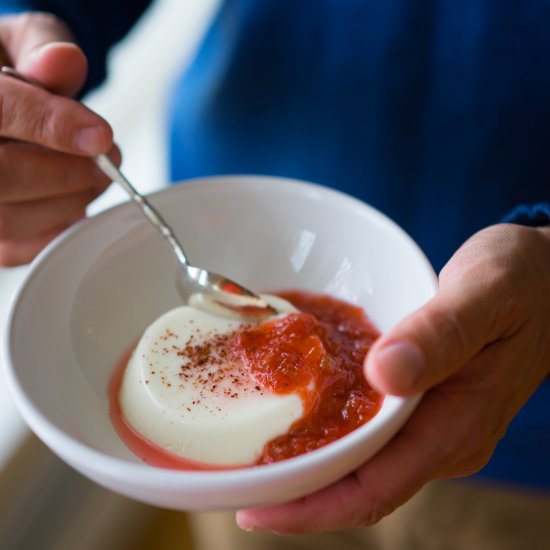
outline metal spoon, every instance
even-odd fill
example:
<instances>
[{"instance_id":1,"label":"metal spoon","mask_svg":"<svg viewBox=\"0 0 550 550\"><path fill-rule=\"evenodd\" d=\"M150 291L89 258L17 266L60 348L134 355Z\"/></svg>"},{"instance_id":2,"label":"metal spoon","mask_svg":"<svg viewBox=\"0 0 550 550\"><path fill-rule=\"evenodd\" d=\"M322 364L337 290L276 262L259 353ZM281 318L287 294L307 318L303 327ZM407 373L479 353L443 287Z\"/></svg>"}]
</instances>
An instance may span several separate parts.
<instances>
[{"instance_id":1,"label":"metal spoon","mask_svg":"<svg viewBox=\"0 0 550 550\"><path fill-rule=\"evenodd\" d=\"M119 184L140 208L149 221L161 234L168 243L177 263L176 287L184 302L219 315L226 316L249 322L259 321L278 312L262 298L246 288L224 276L190 264L184 251L171 228L146 198L137 191L106 154L102 154L92 158L97 165L111 180ZM41 83L20 73L10 66L1 66L0 72L32 85L44 88Z\"/></svg>"}]
</instances>

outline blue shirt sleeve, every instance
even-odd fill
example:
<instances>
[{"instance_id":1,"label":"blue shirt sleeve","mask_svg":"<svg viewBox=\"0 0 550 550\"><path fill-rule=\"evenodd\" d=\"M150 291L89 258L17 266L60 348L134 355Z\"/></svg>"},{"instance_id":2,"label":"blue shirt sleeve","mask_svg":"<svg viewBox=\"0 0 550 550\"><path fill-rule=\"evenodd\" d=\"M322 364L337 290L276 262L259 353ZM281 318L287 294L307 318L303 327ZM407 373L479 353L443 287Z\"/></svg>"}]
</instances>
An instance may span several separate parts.
<instances>
[{"instance_id":1,"label":"blue shirt sleeve","mask_svg":"<svg viewBox=\"0 0 550 550\"><path fill-rule=\"evenodd\" d=\"M89 60L89 72L83 91L98 85L105 78L106 68L106 58L109 48L123 37L151 3L151 0L120 0L115 4L108 0L0 0L0 14L14 13L28 11L41 11L54 14L64 21L72 31Z\"/></svg>"},{"instance_id":2,"label":"blue shirt sleeve","mask_svg":"<svg viewBox=\"0 0 550 550\"><path fill-rule=\"evenodd\" d=\"M503 220L504 223L512 223L534 227L538 227L550 224L550 203L538 203L531 205L520 205L510 212Z\"/></svg>"}]
</instances>

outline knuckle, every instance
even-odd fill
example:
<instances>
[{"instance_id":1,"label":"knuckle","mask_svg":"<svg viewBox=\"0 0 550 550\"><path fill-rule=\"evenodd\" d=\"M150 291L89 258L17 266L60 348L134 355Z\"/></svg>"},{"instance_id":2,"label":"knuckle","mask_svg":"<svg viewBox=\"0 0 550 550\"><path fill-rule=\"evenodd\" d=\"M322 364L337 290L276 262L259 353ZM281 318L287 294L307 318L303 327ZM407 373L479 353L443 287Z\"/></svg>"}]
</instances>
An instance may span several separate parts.
<instances>
[{"instance_id":1,"label":"knuckle","mask_svg":"<svg viewBox=\"0 0 550 550\"><path fill-rule=\"evenodd\" d=\"M41 137L41 141L48 143L52 142L59 142L60 126L58 119L45 102L42 108L36 110L32 122L33 129L33 134Z\"/></svg>"},{"instance_id":2,"label":"knuckle","mask_svg":"<svg viewBox=\"0 0 550 550\"><path fill-rule=\"evenodd\" d=\"M484 416L485 422L472 422L471 428L474 439L474 443L477 443L478 452L477 453L481 458L486 457L487 461L489 460L498 443L505 434L506 430L507 421L503 420L508 416L504 413L498 413L493 411L489 411Z\"/></svg>"},{"instance_id":3,"label":"knuckle","mask_svg":"<svg viewBox=\"0 0 550 550\"><path fill-rule=\"evenodd\" d=\"M427 328L431 336L431 341L439 343L438 348L445 351L452 350L454 356L461 358L465 356L467 348L467 337L465 324L461 320L456 312L449 310L444 311L440 309L435 308L421 313L421 321Z\"/></svg>"},{"instance_id":4,"label":"knuckle","mask_svg":"<svg viewBox=\"0 0 550 550\"><path fill-rule=\"evenodd\" d=\"M29 120L30 132L36 141L48 147L56 149L60 149L72 148L72 144L70 138L71 125L70 124L70 119L66 117L63 110L59 110L49 102L43 102L40 106L33 109L33 119Z\"/></svg>"},{"instance_id":5,"label":"knuckle","mask_svg":"<svg viewBox=\"0 0 550 550\"><path fill-rule=\"evenodd\" d=\"M53 141L59 141L59 135L63 128L61 121L47 101L37 101L25 93L16 99L12 93L0 88L0 136L7 138L15 138L25 141L33 141L47 143Z\"/></svg>"},{"instance_id":6,"label":"knuckle","mask_svg":"<svg viewBox=\"0 0 550 550\"><path fill-rule=\"evenodd\" d=\"M351 518L350 525L360 527L367 527L375 524L395 510L397 506L387 498L379 498L374 501L370 502L370 504L362 509L356 512L354 517Z\"/></svg>"},{"instance_id":7,"label":"knuckle","mask_svg":"<svg viewBox=\"0 0 550 550\"><path fill-rule=\"evenodd\" d=\"M446 451L440 464L449 465L443 473L446 476L465 476L474 474L483 468L490 460L499 441L503 437L505 430L501 415L485 410L479 410L479 414L473 415L468 422L464 422L459 426L455 426L456 437L447 444Z\"/></svg>"},{"instance_id":8,"label":"knuckle","mask_svg":"<svg viewBox=\"0 0 550 550\"><path fill-rule=\"evenodd\" d=\"M467 458L457 463L445 473L444 477L467 477L475 474L484 468L489 462L493 454L493 450L491 449L485 448L474 453Z\"/></svg>"},{"instance_id":9,"label":"knuckle","mask_svg":"<svg viewBox=\"0 0 550 550\"><path fill-rule=\"evenodd\" d=\"M26 12L17 16L17 22L20 27L20 30L25 31L30 31L36 27L54 27L65 28L64 22L54 14L46 12L36 12Z\"/></svg>"},{"instance_id":10,"label":"knuckle","mask_svg":"<svg viewBox=\"0 0 550 550\"><path fill-rule=\"evenodd\" d=\"M369 490L372 484L371 473L367 471L364 472L356 471L352 475L358 486L361 494L365 496L362 500L362 505L357 507L351 507L348 511L350 514L346 523L351 526L364 527L373 525L392 512L397 508L397 503L392 500L389 494L377 492L373 493Z\"/></svg>"}]
</instances>

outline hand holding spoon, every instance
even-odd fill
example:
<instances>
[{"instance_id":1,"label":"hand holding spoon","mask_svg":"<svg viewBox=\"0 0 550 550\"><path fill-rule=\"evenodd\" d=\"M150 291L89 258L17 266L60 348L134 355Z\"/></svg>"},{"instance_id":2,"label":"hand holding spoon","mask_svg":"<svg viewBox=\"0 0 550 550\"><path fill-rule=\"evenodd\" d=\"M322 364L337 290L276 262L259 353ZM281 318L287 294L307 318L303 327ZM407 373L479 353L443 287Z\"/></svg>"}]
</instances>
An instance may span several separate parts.
<instances>
[{"instance_id":1,"label":"hand holding spoon","mask_svg":"<svg viewBox=\"0 0 550 550\"><path fill-rule=\"evenodd\" d=\"M262 298L246 288L224 276L190 264L184 251L173 231L163 218L147 199L136 190L107 155L103 154L92 158L101 170L113 181L119 184L140 208L149 221L161 234L169 245L177 263L176 287L183 301L200 308L220 315L227 316L248 322L262 320L278 312ZM2 66L0 72L32 85L42 87L41 83L22 74L8 66Z\"/></svg>"}]
</instances>

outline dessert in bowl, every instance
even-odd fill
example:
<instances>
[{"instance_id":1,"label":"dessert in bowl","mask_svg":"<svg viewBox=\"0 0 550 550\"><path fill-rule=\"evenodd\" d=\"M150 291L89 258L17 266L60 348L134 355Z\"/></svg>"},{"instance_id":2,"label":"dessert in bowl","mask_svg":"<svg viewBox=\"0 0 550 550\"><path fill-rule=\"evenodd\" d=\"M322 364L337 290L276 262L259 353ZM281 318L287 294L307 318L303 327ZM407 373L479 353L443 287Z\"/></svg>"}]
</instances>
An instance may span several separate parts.
<instances>
[{"instance_id":1,"label":"dessert in bowl","mask_svg":"<svg viewBox=\"0 0 550 550\"><path fill-rule=\"evenodd\" d=\"M9 387L27 423L52 450L84 475L113 490L148 503L178 509L215 509L259 506L293 499L332 483L364 463L391 438L412 412L419 398L385 397L377 414L358 429L319 449L274 463L239 468L198 471L152 467L133 454L120 437L111 422L107 388L116 365L152 322L181 303L174 285L174 266L169 250L133 204L125 204L78 224L60 237L37 258L12 305L4 347ZM174 228L193 262L227 276L256 291L299 290L329 295L361 307L380 332L384 332L435 294L437 282L431 266L414 242L386 216L358 200L316 185L277 178L246 176L230 176L191 181L156 193L150 199ZM223 458L223 444L218 451Z\"/></svg>"}]
</instances>

